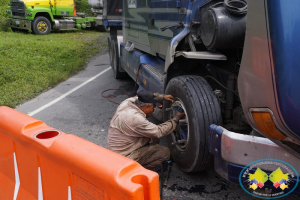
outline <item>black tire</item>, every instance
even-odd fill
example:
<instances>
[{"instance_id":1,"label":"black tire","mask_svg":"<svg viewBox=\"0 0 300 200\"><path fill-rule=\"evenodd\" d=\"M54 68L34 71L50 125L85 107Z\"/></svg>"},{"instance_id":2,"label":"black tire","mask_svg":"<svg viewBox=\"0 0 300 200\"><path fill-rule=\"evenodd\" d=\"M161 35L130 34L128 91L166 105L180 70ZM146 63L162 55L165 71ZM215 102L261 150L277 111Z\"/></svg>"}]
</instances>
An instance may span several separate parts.
<instances>
[{"instance_id":1,"label":"black tire","mask_svg":"<svg viewBox=\"0 0 300 200\"><path fill-rule=\"evenodd\" d=\"M117 38L111 38L110 43L111 66L114 72L114 75L115 79L121 79L126 77L127 75L127 73L125 72L120 72L120 61L118 49L118 43L116 39Z\"/></svg>"},{"instance_id":2,"label":"black tire","mask_svg":"<svg viewBox=\"0 0 300 200\"><path fill-rule=\"evenodd\" d=\"M102 32L106 32L106 28L102 25L97 25L96 28L97 31Z\"/></svg>"},{"instance_id":3,"label":"black tire","mask_svg":"<svg viewBox=\"0 0 300 200\"><path fill-rule=\"evenodd\" d=\"M51 29L51 24L49 20L45 17L41 16L35 18L32 24L32 30L34 34L41 35L46 35L50 33L52 28Z\"/></svg>"},{"instance_id":4,"label":"black tire","mask_svg":"<svg viewBox=\"0 0 300 200\"><path fill-rule=\"evenodd\" d=\"M204 171L211 167L213 160L213 155L209 153L208 144L209 134L208 129L211 124L222 124L222 121L220 107L217 99L213 91L204 78L197 76L181 76L171 79L166 88L166 94L170 94L177 98L174 102L181 102L185 111L188 122L185 131L187 131L186 138L187 143L173 145L176 140L178 141L178 133L176 136L176 130L167 137L167 141L173 158L181 170L188 172ZM165 112L164 116L164 120L170 119L177 111L178 110ZM168 108L172 107L170 102L165 102L164 107Z\"/></svg>"},{"instance_id":5,"label":"black tire","mask_svg":"<svg viewBox=\"0 0 300 200\"><path fill-rule=\"evenodd\" d=\"M109 54L110 62L111 68L113 64L112 59L112 54L111 41L110 37L108 37L108 48Z\"/></svg>"}]
</instances>

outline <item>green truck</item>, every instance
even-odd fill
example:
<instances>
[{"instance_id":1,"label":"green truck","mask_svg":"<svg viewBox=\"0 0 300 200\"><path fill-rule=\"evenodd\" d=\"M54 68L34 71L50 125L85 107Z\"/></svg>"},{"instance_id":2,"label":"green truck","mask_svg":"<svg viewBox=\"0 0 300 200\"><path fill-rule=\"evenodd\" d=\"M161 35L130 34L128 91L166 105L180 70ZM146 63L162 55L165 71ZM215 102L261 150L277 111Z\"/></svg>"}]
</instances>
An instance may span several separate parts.
<instances>
[{"instance_id":1,"label":"green truck","mask_svg":"<svg viewBox=\"0 0 300 200\"><path fill-rule=\"evenodd\" d=\"M67 30L84 29L88 27L93 27L95 24L95 17L87 17L82 13L76 13L75 4L74 0L11 0L7 9L8 17L8 23L13 31L27 32L31 30L34 34L43 35L49 34L53 30Z\"/></svg>"}]
</instances>

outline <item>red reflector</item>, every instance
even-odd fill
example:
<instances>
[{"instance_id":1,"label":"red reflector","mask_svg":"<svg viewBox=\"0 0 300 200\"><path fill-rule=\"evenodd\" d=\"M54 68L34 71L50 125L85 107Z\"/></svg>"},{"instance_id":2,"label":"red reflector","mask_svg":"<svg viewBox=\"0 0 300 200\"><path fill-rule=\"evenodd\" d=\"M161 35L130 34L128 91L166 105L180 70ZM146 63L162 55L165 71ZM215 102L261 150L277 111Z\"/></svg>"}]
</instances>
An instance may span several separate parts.
<instances>
[{"instance_id":1,"label":"red reflector","mask_svg":"<svg viewBox=\"0 0 300 200\"><path fill-rule=\"evenodd\" d=\"M115 9L115 12L119 12L119 9Z\"/></svg>"}]
</instances>

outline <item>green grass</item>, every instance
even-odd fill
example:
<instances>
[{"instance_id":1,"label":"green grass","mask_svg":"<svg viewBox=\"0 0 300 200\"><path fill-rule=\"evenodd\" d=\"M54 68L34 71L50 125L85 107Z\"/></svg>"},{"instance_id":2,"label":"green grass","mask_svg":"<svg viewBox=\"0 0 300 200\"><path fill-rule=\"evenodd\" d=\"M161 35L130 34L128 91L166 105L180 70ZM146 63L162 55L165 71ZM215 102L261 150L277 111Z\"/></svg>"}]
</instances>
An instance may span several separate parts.
<instances>
[{"instance_id":1,"label":"green grass","mask_svg":"<svg viewBox=\"0 0 300 200\"><path fill-rule=\"evenodd\" d=\"M6 20L7 14L6 12L9 1L10 0L0 0L0 31L6 31L10 30L10 29L7 24Z\"/></svg>"},{"instance_id":2,"label":"green grass","mask_svg":"<svg viewBox=\"0 0 300 200\"><path fill-rule=\"evenodd\" d=\"M0 106L4 106L14 107L27 100L65 80L83 68L88 58L91 57L107 47L107 42L105 34L92 31L84 31L82 32L54 33L45 36L8 32L0 32Z\"/></svg>"}]
</instances>

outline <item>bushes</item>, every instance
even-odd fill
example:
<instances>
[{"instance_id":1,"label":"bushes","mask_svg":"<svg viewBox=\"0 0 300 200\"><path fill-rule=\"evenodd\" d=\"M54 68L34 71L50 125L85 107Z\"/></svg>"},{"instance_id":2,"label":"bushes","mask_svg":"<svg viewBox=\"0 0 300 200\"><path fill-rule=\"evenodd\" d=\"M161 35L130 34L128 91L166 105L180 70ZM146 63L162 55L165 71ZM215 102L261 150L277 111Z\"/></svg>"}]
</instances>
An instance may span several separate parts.
<instances>
[{"instance_id":1,"label":"bushes","mask_svg":"<svg viewBox=\"0 0 300 200\"><path fill-rule=\"evenodd\" d=\"M91 14L91 7L88 3L88 0L75 0L76 10L78 12L86 13L87 14Z\"/></svg>"},{"instance_id":2,"label":"bushes","mask_svg":"<svg viewBox=\"0 0 300 200\"><path fill-rule=\"evenodd\" d=\"M6 12L9 1L10 0L0 0L0 31L5 31L10 30L10 29L7 24L6 20L7 14Z\"/></svg>"}]
</instances>

